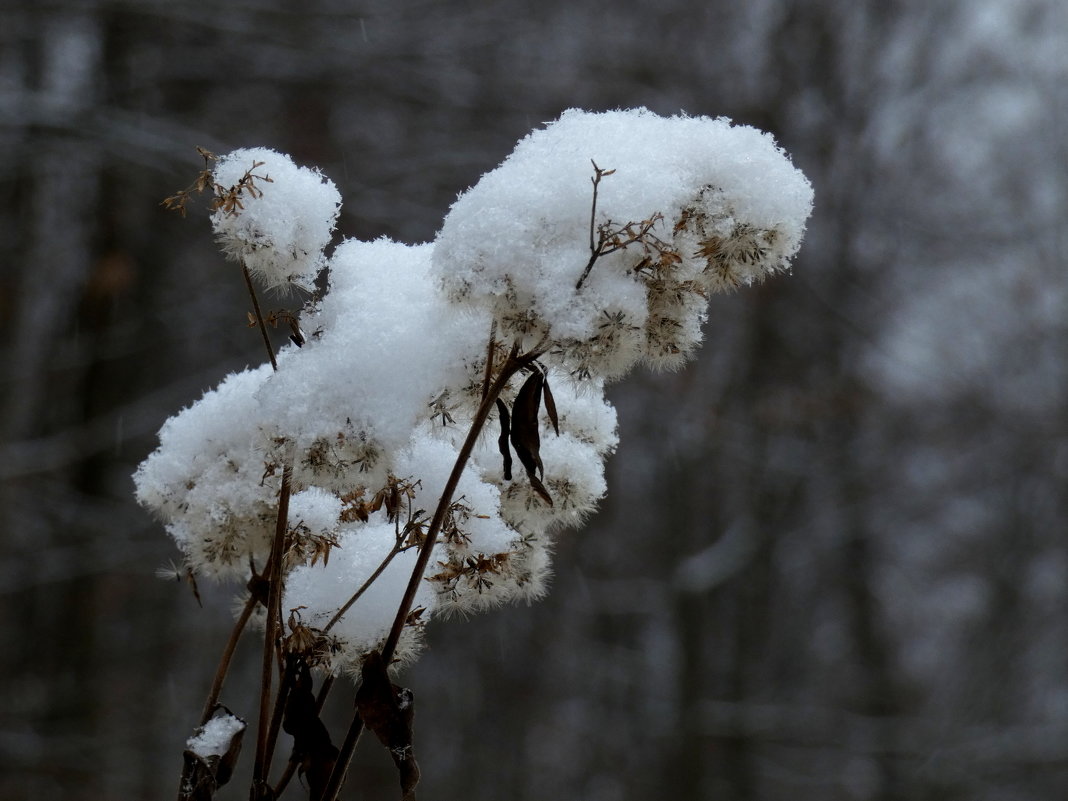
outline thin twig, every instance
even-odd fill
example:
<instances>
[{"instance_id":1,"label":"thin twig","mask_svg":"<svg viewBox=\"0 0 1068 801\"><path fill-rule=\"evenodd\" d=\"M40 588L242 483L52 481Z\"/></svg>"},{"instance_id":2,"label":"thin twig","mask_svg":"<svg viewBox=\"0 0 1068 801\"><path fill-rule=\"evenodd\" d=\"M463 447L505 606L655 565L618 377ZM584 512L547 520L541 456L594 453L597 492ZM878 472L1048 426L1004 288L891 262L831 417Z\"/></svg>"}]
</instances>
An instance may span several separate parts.
<instances>
[{"instance_id":1,"label":"thin twig","mask_svg":"<svg viewBox=\"0 0 1068 801\"><path fill-rule=\"evenodd\" d=\"M336 801L339 792L345 781L350 763L364 728L364 722L358 711L353 714L345 739L340 747L338 757L321 798L314 801Z\"/></svg>"},{"instance_id":2,"label":"thin twig","mask_svg":"<svg viewBox=\"0 0 1068 801\"><path fill-rule=\"evenodd\" d=\"M595 174L591 179L593 187L589 231L589 247L591 255L583 272L575 285L575 291L580 290L598 258L602 255L602 250L606 240L602 234L595 242L596 216L599 183L604 176L611 175L616 170L601 170L591 158Z\"/></svg>"},{"instance_id":3,"label":"thin twig","mask_svg":"<svg viewBox=\"0 0 1068 801\"><path fill-rule=\"evenodd\" d=\"M496 346L496 339L497 321L495 318L491 323L491 328L487 350L487 354L482 387L481 399L484 401L488 394L494 365L494 358Z\"/></svg>"},{"instance_id":4,"label":"thin twig","mask_svg":"<svg viewBox=\"0 0 1068 801\"><path fill-rule=\"evenodd\" d=\"M595 174L591 179L593 187L591 210L589 230L589 245L591 254L596 252L596 247L594 238L596 211L598 187L604 173L602 171L591 158L591 163L594 168Z\"/></svg>"},{"instance_id":5,"label":"thin twig","mask_svg":"<svg viewBox=\"0 0 1068 801\"><path fill-rule=\"evenodd\" d=\"M232 630L213 679L204 707L199 725L203 726L211 717L214 712L220 696L236 647L257 603L255 596L250 596L246 601L238 618Z\"/></svg>"},{"instance_id":6,"label":"thin twig","mask_svg":"<svg viewBox=\"0 0 1068 801\"><path fill-rule=\"evenodd\" d=\"M253 595L246 602L232 630L213 678L211 687L204 705L198 726L204 726L215 712L230 665L238 643L257 604L257 600ZM184 790L189 783L185 767L179 782L178 799L188 798L188 794ZM186 763L187 768L192 763Z\"/></svg>"},{"instance_id":7,"label":"thin twig","mask_svg":"<svg viewBox=\"0 0 1068 801\"><path fill-rule=\"evenodd\" d=\"M267 330L265 321L260 309L257 297L249 270L242 260L242 269L247 288L250 295L259 329L273 369L277 371L278 367L274 351Z\"/></svg>"},{"instance_id":8,"label":"thin twig","mask_svg":"<svg viewBox=\"0 0 1068 801\"><path fill-rule=\"evenodd\" d=\"M261 681L260 710L256 753L253 776L253 792L266 785L271 756L268 750L270 735L271 695L277 642L279 635L282 586L283 558L288 527L288 511L291 488L292 468L288 461L284 466L279 496L276 529L268 564L269 593L265 629Z\"/></svg>"},{"instance_id":9,"label":"thin twig","mask_svg":"<svg viewBox=\"0 0 1068 801\"><path fill-rule=\"evenodd\" d=\"M366 590L384 571L395 556L403 550L398 543L391 550L375 570L335 614L322 630L324 634L328 633L332 627L338 623L341 618L352 606Z\"/></svg>"},{"instance_id":10,"label":"thin twig","mask_svg":"<svg viewBox=\"0 0 1068 801\"><path fill-rule=\"evenodd\" d=\"M272 789L272 798L279 798L296 772L299 762L295 754L291 755L283 772L277 783Z\"/></svg>"}]
</instances>

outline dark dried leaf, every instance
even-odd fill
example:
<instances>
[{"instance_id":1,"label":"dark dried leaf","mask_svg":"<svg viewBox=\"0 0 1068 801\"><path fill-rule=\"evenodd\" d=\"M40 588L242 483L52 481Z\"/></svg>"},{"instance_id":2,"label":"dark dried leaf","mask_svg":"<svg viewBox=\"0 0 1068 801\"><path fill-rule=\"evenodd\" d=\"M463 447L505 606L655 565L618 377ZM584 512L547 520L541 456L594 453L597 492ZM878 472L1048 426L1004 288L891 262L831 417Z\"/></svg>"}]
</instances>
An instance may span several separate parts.
<instances>
[{"instance_id":1,"label":"dark dried leaf","mask_svg":"<svg viewBox=\"0 0 1068 801\"><path fill-rule=\"evenodd\" d=\"M385 504L388 522L393 522L397 519L401 507L402 499L400 490L395 480L389 483Z\"/></svg>"},{"instance_id":2,"label":"dark dried leaf","mask_svg":"<svg viewBox=\"0 0 1068 801\"><path fill-rule=\"evenodd\" d=\"M218 787L211 767L207 761L190 751L183 751L183 768L178 795L179 801L211 801Z\"/></svg>"},{"instance_id":3,"label":"dark dried leaf","mask_svg":"<svg viewBox=\"0 0 1068 801\"><path fill-rule=\"evenodd\" d=\"M181 801L211 801L216 791L230 780L240 752L245 729L244 725L232 736L226 750L222 755L201 756L189 750L183 751L183 768L178 796ZM225 708L220 705L216 707L228 715L233 715Z\"/></svg>"},{"instance_id":4,"label":"dark dried leaf","mask_svg":"<svg viewBox=\"0 0 1068 801\"><path fill-rule=\"evenodd\" d=\"M300 656L290 655L294 669L294 678L286 703L282 726L294 739L293 758L300 766L300 771L307 779L311 798L319 798L325 789L339 754L338 750L332 743L327 729L320 719L313 689L313 681L307 664Z\"/></svg>"},{"instance_id":5,"label":"dark dried leaf","mask_svg":"<svg viewBox=\"0 0 1068 801\"><path fill-rule=\"evenodd\" d=\"M540 371L535 370L520 389L513 404L510 437L511 443L530 480L533 489L551 506L553 501L546 488L539 478L539 472L543 477L544 471L540 455L540 438L538 416L540 410L544 376Z\"/></svg>"},{"instance_id":6,"label":"dark dried leaf","mask_svg":"<svg viewBox=\"0 0 1068 801\"><path fill-rule=\"evenodd\" d=\"M513 403L510 438L520 460L529 474L537 471L543 475L543 467L540 457L540 435L538 421L544 377L539 371L535 370L521 387Z\"/></svg>"},{"instance_id":7,"label":"dark dried leaf","mask_svg":"<svg viewBox=\"0 0 1068 801\"><path fill-rule=\"evenodd\" d=\"M498 411L501 428L501 432L498 439L498 446L503 458L503 475L506 480L512 480L511 468L512 466L512 459L509 445L510 427L510 416L507 408L502 400L498 397L496 404Z\"/></svg>"},{"instance_id":8,"label":"dark dried leaf","mask_svg":"<svg viewBox=\"0 0 1068 801\"><path fill-rule=\"evenodd\" d=\"M559 437L559 423L556 405L546 375L543 378L543 392L545 409L550 421L553 426L555 434Z\"/></svg>"},{"instance_id":9,"label":"dark dried leaf","mask_svg":"<svg viewBox=\"0 0 1068 801\"><path fill-rule=\"evenodd\" d=\"M269 593L270 589L270 580L262 575L254 573L250 578L246 586L252 596L255 600L266 608L268 604Z\"/></svg>"},{"instance_id":10,"label":"dark dried leaf","mask_svg":"<svg viewBox=\"0 0 1068 801\"><path fill-rule=\"evenodd\" d=\"M537 476L530 472L528 475L532 488L549 506L553 506L553 502L552 498L544 484Z\"/></svg>"},{"instance_id":11,"label":"dark dried leaf","mask_svg":"<svg viewBox=\"0 0 1068 801\"><path fill-rule=\"evenodd\" d=\"M413 735L414 704L411 690L394 685L389 678L385 664L380 653L376 651L366 656L362 669L362 682L355 699L358 711L365 724L388 750L399 771L399 777L404 800L416 798L414 792L419 779L419 769L414 756Z\"/></svg>"}]
</instances>

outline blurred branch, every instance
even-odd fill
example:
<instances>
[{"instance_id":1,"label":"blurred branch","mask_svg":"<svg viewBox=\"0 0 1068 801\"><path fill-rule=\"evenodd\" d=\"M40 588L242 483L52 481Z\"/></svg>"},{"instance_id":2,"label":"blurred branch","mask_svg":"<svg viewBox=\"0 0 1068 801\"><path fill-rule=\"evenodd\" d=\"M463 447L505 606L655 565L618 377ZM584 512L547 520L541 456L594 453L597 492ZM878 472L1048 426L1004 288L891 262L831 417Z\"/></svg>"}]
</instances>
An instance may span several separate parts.
<instances>
[{"instance_id":1,"label":"blurred branch","mask_svg":"<svg viewBox=\"0 0 1068 801\"><path fill-rule=\"evenodd\" d=\"M1063 756L1068 750L1068 725L956 726L944 719L899 716L881 717L854 714L830 706L800 706L705 700L700 703L699 712L705 734L712 736L739 736L769 743L828 748L858 754L885 753L879 744L887 742L884 731L895 731L893 755L924 761L926 770L937 770L939 764L972 771L982 764L990 771L1002 770L1005 766L1063 762Z\"/></svg>"},{"instance_id":2,"label":"blurred branch","mask_svg":"<svg viewBox=\"0 0 1068 801\"><path fill-rule=\"evenodd\" d=\"M226 373L231 365L217 364L194 375L186 375L159 390L144 394L132 402L78 426L71 426L48 436L0 444L0 481L4 481L72 466L93 455L119 449L125 441L148 437L157 431L167 416L163 410L188 402L191 396L200 393L190 388L208 386Z\"/></svg>"}]
</instances>

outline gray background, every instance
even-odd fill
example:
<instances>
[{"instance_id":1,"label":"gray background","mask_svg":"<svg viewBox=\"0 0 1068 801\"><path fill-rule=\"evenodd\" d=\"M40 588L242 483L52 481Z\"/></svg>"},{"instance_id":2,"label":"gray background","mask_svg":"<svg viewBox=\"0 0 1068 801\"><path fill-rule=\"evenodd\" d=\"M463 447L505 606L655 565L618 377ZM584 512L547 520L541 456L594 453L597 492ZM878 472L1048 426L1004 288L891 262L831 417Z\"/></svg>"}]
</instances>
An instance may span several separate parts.
<instances>
[{"instance_id":1,"label":"gray background","mask_svg":"<svg viewBox=\"0 0 1068 801\"><path fill-rule=\"evenodd\" d=\"M623 443L609 464L609 497L585 530L561 538L552 593L543 603L431 626L429 651L403 680L417 692L421 796L440 799L910 799L1054 799L1068 795L1068 467L1065 250L1068 6L1056 0L754 0L467 2L6 0L0 8L0 791L3 799L153 799L173 797L183 743L195 721L227 630L233 587L203 587L203 609L182 584L160 582L152 571L176 553L160 527L132 503L130 476L164 419L231 371L262 360L238 273L217 254L204 216L181 220L158 205L200 169L194 147L272 146L323 169L343 191L342 235L430 240L453 198L508 154L519 137L568 108L648 107L658 112L725 115L772 131L816 186L816 209L793 274L715 301L697 361L674 375L635 374L614 388ZM366 739L346 798L395 798L395 778L388 757ZM258 656L244 649L224 700L251 718ZM339 693L333 738L340 741L349 702ZM240 782L219 797L244 797Z\"/></svg>"}]
</instances>

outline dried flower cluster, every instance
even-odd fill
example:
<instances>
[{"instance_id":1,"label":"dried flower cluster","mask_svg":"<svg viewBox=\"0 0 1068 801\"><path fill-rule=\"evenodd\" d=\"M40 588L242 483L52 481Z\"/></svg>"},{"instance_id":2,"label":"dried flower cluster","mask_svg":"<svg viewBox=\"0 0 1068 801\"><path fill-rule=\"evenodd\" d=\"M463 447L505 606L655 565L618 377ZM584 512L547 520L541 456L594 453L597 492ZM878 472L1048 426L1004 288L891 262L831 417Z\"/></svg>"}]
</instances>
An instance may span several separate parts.
<instances>
[{"instance_id":1,"label":"dried flower cluster","mask_svg":"<svg viewBox=\"0 0 1068 801\"><path fill-rule=\"evenodd\" d=\"M283 476L289 481L281 609L288 618L288 643L328 672L354 668L385 639L436 512L440 525L396 658L411 657L421 629L433 615L472 611L544 593L554 535L588 516L605 492L604 461L617 444L615 411L604 397L604 385L639 363L674 368L699 344L709 294L752 283L787 267L800 242L811 205L811 187L767 134L707 118L663 118L642 110L596 114L573 111L526 138L506 161L456 201L434 243L412 247L389 241L346 241L324 256L340 204L330 181L267 149L238 151L220 159L205 186L234 201L215 204L211 219L221 247L267 286L308 285L325 265L330 289L292 321L295 342L278 353L277 362L233 374L162 427L159 446L135 474L139 501L160 516L194 575L261 577L271 553ZM493 413L468 459L461 454L469 431L482 427L487 402ZM458 463L463 468L452 495L443 492Z\"/></svg>"}]
</instances>

